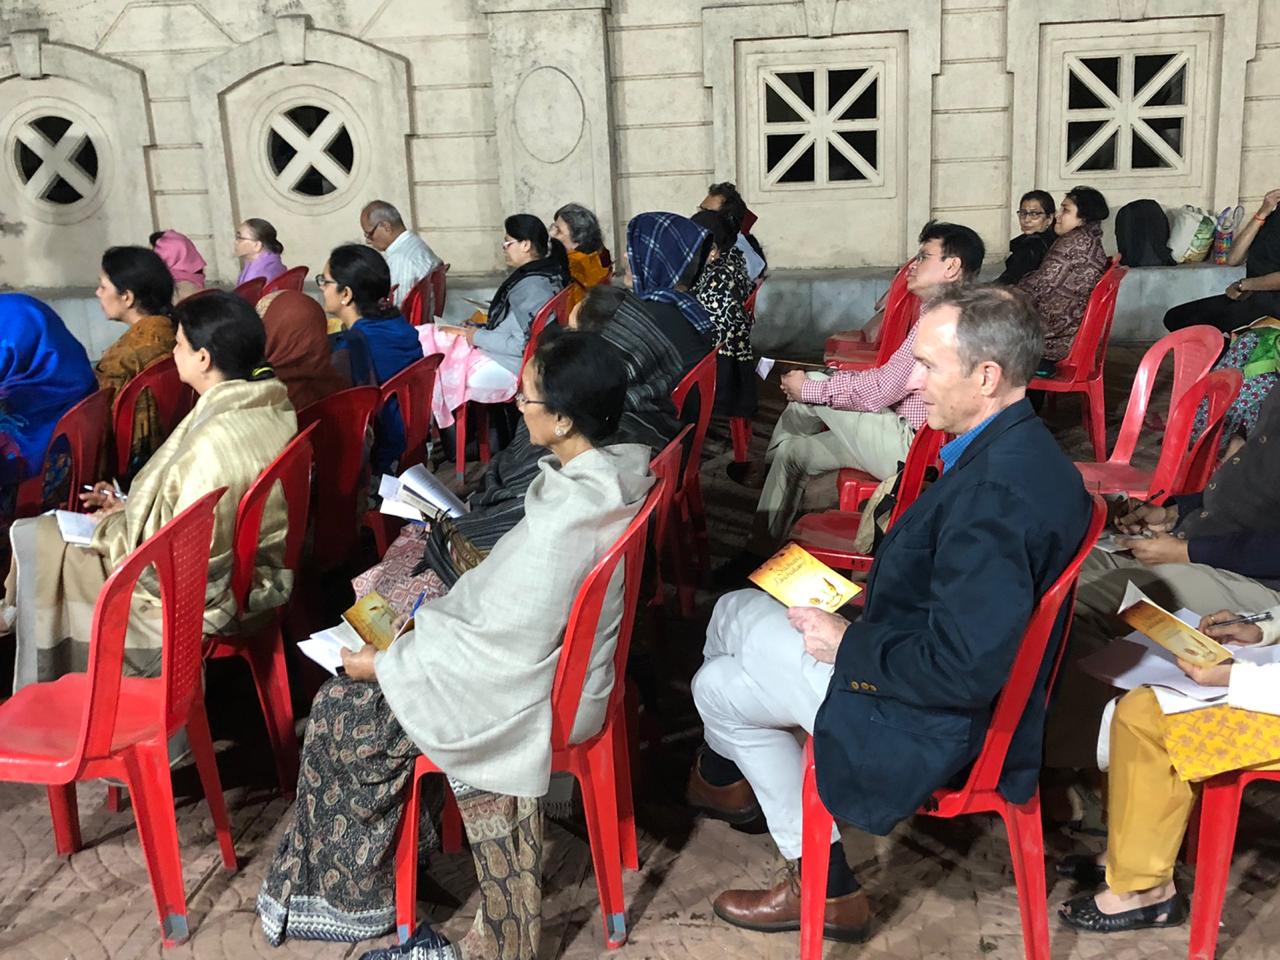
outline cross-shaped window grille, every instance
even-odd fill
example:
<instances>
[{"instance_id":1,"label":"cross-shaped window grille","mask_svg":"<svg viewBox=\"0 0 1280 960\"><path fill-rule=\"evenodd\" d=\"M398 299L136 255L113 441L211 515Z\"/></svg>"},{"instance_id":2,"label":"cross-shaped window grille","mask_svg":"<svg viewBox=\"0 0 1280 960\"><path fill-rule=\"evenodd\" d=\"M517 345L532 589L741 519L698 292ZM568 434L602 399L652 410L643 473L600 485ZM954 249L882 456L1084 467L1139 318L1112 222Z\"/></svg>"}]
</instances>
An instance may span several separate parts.
<instances>
[{"instance_id":1,"label":"cross-shaped window grille","mask_svg":"<svg viewBox=\"0 0 1280 960\"><path fill-rule=\"evenodd\" d=\"M44 115L23 122L17 127L14 159L27 199L63 206L74 204L91 195L96 189L98 170L98 155L86 129L81 123L59 115Z\"/></svg>"},{"instance_id":2,"label":"cross-shaped window grille","mask_svg":"<svg viewBox=\"0 0 1280 960\"><path fill-rule=\"evenodd\" d=\"M883 120L881 65L873 65L766 70L761 73L764 114L762 145L766 187L801 185L807 186L879 184L883 181L880 152Z\"/></svg>"},{"instance_id":3,"label":"cross-shaped window grille","mask_svg":"<svg viewBox=\"0 0 1280 960\"><path fill-rule=\"evenodd\" d=\"M278 188L284 192L310 197L326 196L340 190L349 183L354 162L354 145L341 116L320 106L303 105L293 107L278 114L271 120L267 143L268 159Z\"/></svg>"},{"instance_id":4,"label":"cross-shaped window grille","mask_svg":"<svg viewBox=\"0 0 1280 960\"><path fill-rule=\"evenodd\" d=\"M1069 175L1079 172L1130 172L1134 170L1184 172L1187 165L1188 80L1188 53L1175 51L1155 53L1126 53L1119 55L1069 55L1066 59L1066 89L1064 172Z\"/></svg>"}]
</instances>

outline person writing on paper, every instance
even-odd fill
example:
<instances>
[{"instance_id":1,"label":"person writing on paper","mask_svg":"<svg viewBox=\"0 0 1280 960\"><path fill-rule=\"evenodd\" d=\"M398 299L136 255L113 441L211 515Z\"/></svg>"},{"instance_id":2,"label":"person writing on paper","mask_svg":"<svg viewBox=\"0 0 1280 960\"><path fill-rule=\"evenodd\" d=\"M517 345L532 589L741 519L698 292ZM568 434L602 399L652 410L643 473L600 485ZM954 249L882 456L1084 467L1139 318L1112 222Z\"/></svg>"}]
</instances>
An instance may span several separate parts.
<instances>
[{"instance_id":1,"label":"person writing on paper","mask_svg":"<svg viewBox=\"0 0 1280 960\"><path fill-rule=\"evenodd\" d=\"M1070 639L1054 695L1046 731L1046 766L1056 770L1092 770L1096 764L1096 732L1106 704L1117 694L1113 688L1080 669L1078 662L1130 630L1115 617L1130 581L1166 610L1212 611L1221 609L1262 610L1280 604L1280 457L1280 393L1273 391L1261 407L1258 422L1240 447L1215 470L1203 492L1178 496L1162 504L1135 504L1116 519L1117 533L1132 535L1120 541L1129 553L1092 551L1081 570Z\"/></svg>"},{"instance_id":2,"label":"person writing on paper","mask_svg":"<svg viewBox=\"0 0 1280 960\"><path fill-rule=\"evenodd\" d=\"M564 246L549 239L547 229L539 218L524 213L506 217L501 251L508 266L512 268L495 293L487 315L477 314L474 321L461 327L427 323L417 328L423 355L444 354L436 376L433 411L438 427L452 427L455 411L468 401L494 403L508 400L517 389L520 367L535 315L570 280Z\"/></svg>"},{"instance_id":3,"label":"person writing on paper","mask_svg":"<svg viewBox=\"0 0 1280 960\"><path fill-rule=\"evenodd\" d=\"M216 488L228 488L216 505L204 614L205 633L231 632L237 607L230 588L234 524L240 497L296 433L296 419L284 387L263 364L266 335L254 308L233 294L218 292L175 307L177 330L174 356L180 378L198 393L197 402L133 480L127 499L121 500L112 484L102 483L81 496L97 522L88 547L65 544L54 516L17 521L11 530L15 559L5 584L5 604L15 606L17 646L14 689L87 669L94 603L108 576L131 551L190 504ZM257 568L249 599L250 614L282 604L291 592L291 572L281 569L288 516L279 492L271 496L264 513ZM160 596L156 580L144 577L136 591L124 651L124 671L130 676L157 676L161 668Z\"/></svg>"},{"instance_id":4,"label":"person writing on paper","mask_svg":"<svg viewBox=\"0 0 1280 960\"><path fill-rule=\"evenodd\" d=\"M422 603L414 617L414 629L380 653L370 645L343 656L346 676L327 681L314 699L304 744L296 804L258 898L257 908L268 942L278 945L287 937L353 942L384 935L395 927L394 874L390 867L405 794L420 751L447 773L467 831L484 896L470 933L452 945L424 923L402 947L367 952L364 958L392 958L409 948L421 960L498 957L531 960L537 955L541 916L542 819L539 807L551 774L551 692L568 615L584 577L636 516L652 484L647 447L635 444L604 446L621 417L627 376L618 352L596 334L570 332L542 344L525 370L516 400L533 442L549 449L526 496L526 516L447 595ZM622 578L615 578L606 595L572 740L577 743L599 731L614 679L612 661L622 602Z\"/></svg>"},{"instance_id":5,"label":"person writing on paper","mask_svg":"<svg viewBox=\"0 0 1280 960\"><path fill-rule=\"evenodd\" d=\"M710 617L703 664L693 680L693 697L703 720L706 743L689 777L689 804L734 824L762 815L786 864L780 883L768 889L727 890L714 900L715 914L730 924L766 933L799 928L798 858L801 852L803 751L794 730L812 732L820 795L837 818L882 836L973 762L983 744L994 701L1004 685L1034 606L1078 552L1092 509L1079 474L1024 397L1044 345L1040 323L1024 295L1006 287L952 288L924 303L914 343L910 385L926 407L929 427L956 435L942 450L943 473L900 518L879 548L866 585L865 613L855 623L814 608L785 607L758 590L737 591L721 598ZM838 832L833 829L824 921L828 937L849 941L866 939L871 908L843 854ZM1039 771L1044 678L1031 696L1008 752L1000 790L1014 803L1031 799Z\"/></svg>"},{"instance_id":6,"label":"person writing on paper","mask_svg":"<svg viewBox=\"0 0 1280 960\"><path fill-rule=\"evenodd\" d=\"M1065 903L1058 912L1065 923L1087 932L1104 933L1178 925L1188 917L1187 904L1174 885L1175 864L1196 799L1196 784L1211 776L1241 769L1280 770L1280 683L1280 663L1256 664L1240 660L1200 667L1179 660L1180 668L1201 686L1223 688L1225 702L1192 712L1165 715L1150 687L1135 688L1120 699L1111 721L1109 741L1108 842L1102 861L1081 857L1068 858L1076 876L1105 886L1096 893L1085 893ZM1234 610L1220 610L1201 618L1199 629L1220 643L1249 646L1280 640L1280 606L1275 606L1268 622L1226 624L1240 616Z\"/></svg>"}]
</instances>

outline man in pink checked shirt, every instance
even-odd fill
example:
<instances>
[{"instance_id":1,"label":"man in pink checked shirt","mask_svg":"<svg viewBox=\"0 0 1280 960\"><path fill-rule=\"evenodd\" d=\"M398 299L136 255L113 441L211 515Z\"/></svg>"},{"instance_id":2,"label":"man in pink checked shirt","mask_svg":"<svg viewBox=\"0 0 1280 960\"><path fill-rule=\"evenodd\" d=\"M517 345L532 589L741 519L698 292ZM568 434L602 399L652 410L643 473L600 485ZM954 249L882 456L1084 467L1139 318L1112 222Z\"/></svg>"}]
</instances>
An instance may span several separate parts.
<instances>
[{"instance_id":1,"label":"man in pink checked shirt","mask_svg":"<svg viewBox=\"0 0 1280 960\"><path fill-rule=\"evenodd\" d=\"M918 393L907 388L915 362L912 351L917 329L913 326L902 345L883 366L860 372L807 373L797 370L784 375L780 386L790 402L777 421L765 458L769 466L746 549L753 557L770 555L786 536L796 516L808 477L844 468L861 469L882 480L896 471L905 456L916 431L927 415ZM962 225L930 221L919 235L919 250L908 272L908 290L917 295L936 286L971 281L981 269L985 246L974 230Z\"/></svg>"}]
</instances>

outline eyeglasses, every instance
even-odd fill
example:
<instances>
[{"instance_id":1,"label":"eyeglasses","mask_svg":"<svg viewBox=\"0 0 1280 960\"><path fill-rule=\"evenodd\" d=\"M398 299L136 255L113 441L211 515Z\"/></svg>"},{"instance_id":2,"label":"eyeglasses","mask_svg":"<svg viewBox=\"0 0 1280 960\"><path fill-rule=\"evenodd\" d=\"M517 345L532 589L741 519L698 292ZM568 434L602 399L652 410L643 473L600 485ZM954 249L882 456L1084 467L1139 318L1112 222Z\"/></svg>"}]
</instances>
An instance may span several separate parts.
<instances>
[{"instance_id":1,"label":"eyeglasses","mask_svg":"<svg viewBox=\"0 0 1280 960\"><path fill-rule=\"evenodd\" d=\"M368 230L363 231L364 237L366 241L371 240L373 236L377 231L379 227L383 225L386 221L378 221Z\"/></svg>"},{"instance_id":2,"label":"eyeglasses","mask_svg":"<svg viewBox=\"0 0 1280 960\"><path fill-rule=\"evenodd\" d=\"M508 238L503 240L501 244L502 249L506 249L512 245L518 242L517 240Z\"/></svg>"},{"instance_id":3,"label":"eyeglasses","mask_svg":"<svg viewBox=\"0 0 1280 960\"><path fill-rule=\"evenodd\" d=\"M514 401L518 409L530 404L547 405L545 401L537 400L529 398L522 392L517 392L514 396Z\"/></svg>"},{"instance_id":4,"label":"eyeglasses","mask_svg":"<svg viewBox=\"0 0 1280 960\"><path fill-rule=\"evenodd\" d=\"M331 278L327 278L323 273L318 273L314 278L317 285L322 289L329 284L337 284L337 281Z\"/></svg>"},{"instance_id":5,"label":"eyeglasses","mask_svg":"<svg viewBox=\"0 0 1280 960\"><path fill-rule=\"evenodd\" d=\"M1036 219L1048 216L1044 211L1036 210L1028 210L1020 209L1016 212L1018 219Z\"/></svg>"},{"instance_id":6,"label":"eyeglasses","mask_svg":"<svg viewBox=\"0 0 1280 960\"><path fill-rule=\"evenodd\" d=\"M254 237L244 236L237 233L235 236L236 241L250 242L254 242L257 238Z\"/></svg>"}]
</instances>

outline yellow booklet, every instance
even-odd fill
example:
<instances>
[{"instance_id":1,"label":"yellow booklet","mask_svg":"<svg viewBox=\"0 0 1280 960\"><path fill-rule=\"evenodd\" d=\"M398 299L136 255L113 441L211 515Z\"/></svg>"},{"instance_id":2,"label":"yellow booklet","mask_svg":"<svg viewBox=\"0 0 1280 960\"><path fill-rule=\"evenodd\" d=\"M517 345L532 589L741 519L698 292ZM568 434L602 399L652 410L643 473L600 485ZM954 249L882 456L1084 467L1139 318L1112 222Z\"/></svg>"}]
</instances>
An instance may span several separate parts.
<instances>
[{"instance_id":1,"label":"yellow booklet","mask_svg":"<svg viewBox=\"0 0 1280 960\"><path fill-rule=\"evenodd\" d=\"M386 650L393 641L412 627L413 618L402 618L378 592L372 592L360 598L351 608L342 613L343 618L365 643L370 643L380 651Z\"/></svg>"},{"instance_id":2,"label":"yellow booklet","mask_svg":"<svg viewBox=\"0 0 1280 960\"><path fill-rule=\"evenodd\" d=\"M1118 614L1123 621L1182 660L1192 664L1206 666L1224 662L1232 658L1231 652L1216 641L1183 621L1151 600L1131 581L1127 587Z\"/></svg>"},{"instance_id":3,"label":"yellow booklet","mask_svg":"<svg viewBox=\"0 0 1280 960\"><path fill-rule=\"evenodd\" d=\"M748 577L752 581L786 606L812 606L834 613L861 592L861 587L842 576L795 543L788 543Z\"/></svg>"}]
</instances>

